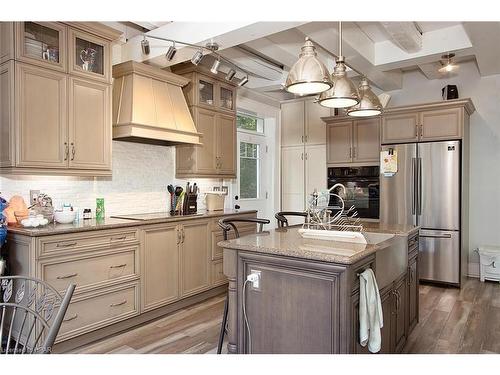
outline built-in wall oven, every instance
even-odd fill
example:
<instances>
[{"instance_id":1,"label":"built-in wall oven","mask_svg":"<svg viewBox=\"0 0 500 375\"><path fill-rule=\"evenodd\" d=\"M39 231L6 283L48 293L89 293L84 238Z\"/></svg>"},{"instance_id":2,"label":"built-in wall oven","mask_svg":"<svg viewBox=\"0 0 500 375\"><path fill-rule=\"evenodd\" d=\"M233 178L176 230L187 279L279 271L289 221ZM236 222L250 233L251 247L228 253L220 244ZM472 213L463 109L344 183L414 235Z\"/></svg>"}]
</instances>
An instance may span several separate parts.
<instances>
[{"instance_id":1,"label":"built-in wall oven","mask_svg":"<svg viewBox=\"0 0 500 375\"><path fill-rule=\"evenodd\" d=\"M328 167L328 189L338 183L343 184L346 188L346 192L345 196L337 189L333 192L338 194L343 198L347 209L353 205L356 207L359 218L379 219L379 197L380 193L379 174L379 166L364 166L360 167ZM338 198L331 196L329 206L339 206Z\"/></svg>"}]
</instances>

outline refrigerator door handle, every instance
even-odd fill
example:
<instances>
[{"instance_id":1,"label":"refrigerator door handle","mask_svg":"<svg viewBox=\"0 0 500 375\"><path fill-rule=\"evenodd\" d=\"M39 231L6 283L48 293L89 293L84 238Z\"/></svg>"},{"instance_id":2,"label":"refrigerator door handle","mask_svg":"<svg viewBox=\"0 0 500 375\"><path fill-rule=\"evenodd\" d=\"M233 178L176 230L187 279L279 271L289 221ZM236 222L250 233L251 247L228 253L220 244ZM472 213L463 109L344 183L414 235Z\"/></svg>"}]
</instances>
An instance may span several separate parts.
<instances>
[{"instance_id":1,"label":"refrigerator door handle","mask_svg":"<svg viewBox=\"0 0 500 375\"><path fill-rule=\"evenodd\" d=\"M425 238L437 238L448 239L452 238L451 234L435 235L424 235L420 234L420 237Z\"/></svg>"},{"instance_id":2,"label":"refrigerator door handle","mask_svg":"<svg viewBox=\"0 0 500 375\"><path fill-rule=\"evenodd\" d=\"M416 215L416 191L417 187L416 174L416 164L417 160L416 158L412 158L411 171L411 175L412 183L411 187L412 205L412 215Z\"/></svg>"},{"instance_id":3,"label":"refrigerator door handle","mask_svg":"<svg viewBox=\"0 0 500 375\"><path fill-rule=\"evenodd\" d=\"M418 186L418 190L417 197L418 201L417 208L417 214L419 217L422 213L422 160L419 156L417 159L418 170L417 168L418 174L417 180Z\"/></svg>"}]
</instances>

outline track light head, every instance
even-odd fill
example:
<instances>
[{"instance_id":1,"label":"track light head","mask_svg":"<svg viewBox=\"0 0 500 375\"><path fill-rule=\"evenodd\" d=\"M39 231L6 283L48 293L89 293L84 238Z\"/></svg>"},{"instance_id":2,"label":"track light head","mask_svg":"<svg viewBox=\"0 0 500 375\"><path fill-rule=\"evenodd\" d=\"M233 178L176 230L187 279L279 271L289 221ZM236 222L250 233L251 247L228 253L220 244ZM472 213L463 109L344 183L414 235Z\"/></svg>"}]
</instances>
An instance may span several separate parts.
<instances>
[{"instance_id":1,"label":"track light head","mask_svg":"<svg viewBox=\"0 0 500 375\"><path fill-rule=\"evenodd\" d=\"M210 70L213 74L218 74L218 70L221 63L220 59L216 59L218 60L215 60Z\"/></svg>"},{"instance_id":2,"label":"track light head","mask_svg":"<svg viewBox=\"0 0 500 375\"><path fill-rule=\"evenodd\" d=\"M149 42L144 35L144 39L141 42L141 44L142 54L147 55L151 54L150 53L150 46Z\"/></svg>"},{"instance_id":3,"label":"track light head","mask_svg":"<svg viewBox=\"0 0 500 375\"><path fill-rule=\"evenodd\" d=\"M248 80L248 76L246 76L242 78L238 84L239 87L241 87L248 83L249 79Z\"/></svg>"},{"instance_id":4,"label":"track light head","mask_svg":"<svg viewBox=\"0 0 500 375\"><path fill-rule=\"evenodd\" d=\"M204 56L203 53L200 48L200 50L196 51L196 52L191 59L192 64L197 65L200 63Z\"/></svg>"},{"instance_id":5,"label":"track light head","mask_svg":"<svg viewBox=\"0 0 500 375\"><path fill-rule=\"evenodd\" d=\"M177 51L175 44L175 41L172 46L169 47L166 53L166 57L168 61L171 61L174 57Z\"/></svg>"},{"instance_id":6,"label":"track light head","mask_svg":"<svg viewBox=\"0 0 500 375\"><path fill-rule=\"evenodd\" d=\"M235 76L236 72L235 70L231 68L227 73L225 77L225 78L227 81L231 81L234 76Z\"/></svg>"}]
</instances>

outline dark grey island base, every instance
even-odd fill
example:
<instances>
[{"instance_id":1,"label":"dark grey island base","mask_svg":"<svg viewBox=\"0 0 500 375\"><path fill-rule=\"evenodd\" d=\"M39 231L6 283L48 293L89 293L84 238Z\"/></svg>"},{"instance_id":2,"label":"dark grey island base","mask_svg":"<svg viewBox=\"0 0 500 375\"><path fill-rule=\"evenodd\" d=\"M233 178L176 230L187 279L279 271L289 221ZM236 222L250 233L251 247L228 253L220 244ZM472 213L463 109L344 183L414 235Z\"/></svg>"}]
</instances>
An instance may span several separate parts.
<instances>
[{"instance_id":1,"label":"dark grey island base","mask_svg":"<svg viewBox=\"0 0 500 375\"><path fill-rule=\"evenodd\" d=\"M224 271L229 281L228 352L236 353L369 353L367 349L359 344L359 321L358 317L359 295L359 273L370 267L375 273L381 296L384 322L381 353L397 353L401 352L408 336L418 321L418 226L394 226L386 227L375 225L365 229L369 244L365 245L301 238L297 228L278 229L219 243L224 249ZM261 275L259 288L255 289L248 282L245 296L250 335L245 325L243 311L243 286L247 276L257 270Z\"/></svg>"}]
</instances>

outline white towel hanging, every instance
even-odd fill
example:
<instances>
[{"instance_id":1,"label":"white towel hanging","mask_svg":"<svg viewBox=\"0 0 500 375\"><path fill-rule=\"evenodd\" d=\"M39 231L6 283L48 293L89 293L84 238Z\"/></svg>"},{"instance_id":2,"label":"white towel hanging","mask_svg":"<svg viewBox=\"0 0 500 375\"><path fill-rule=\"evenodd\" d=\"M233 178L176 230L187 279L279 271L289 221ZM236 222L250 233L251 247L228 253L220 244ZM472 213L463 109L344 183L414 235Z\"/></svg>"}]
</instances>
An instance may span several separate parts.
<instances>
[{"instance_id":1,"label":"white towel hanging","mask_svg":"<svg viewBox=\"0 0 500 375\"><path fill-rule=\"evenodd\" d=\"M359 310L359 332L360 344L365 347L368 343L368 350L373 353L379 352L381 347L381 329L383 326L383 317L381 301L378 286L373 272L371 269L367 269L359 275L360 285Z\"/></svg>"}]
</instances>

